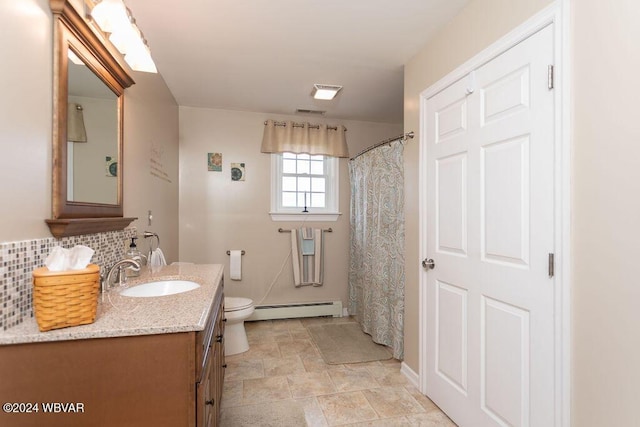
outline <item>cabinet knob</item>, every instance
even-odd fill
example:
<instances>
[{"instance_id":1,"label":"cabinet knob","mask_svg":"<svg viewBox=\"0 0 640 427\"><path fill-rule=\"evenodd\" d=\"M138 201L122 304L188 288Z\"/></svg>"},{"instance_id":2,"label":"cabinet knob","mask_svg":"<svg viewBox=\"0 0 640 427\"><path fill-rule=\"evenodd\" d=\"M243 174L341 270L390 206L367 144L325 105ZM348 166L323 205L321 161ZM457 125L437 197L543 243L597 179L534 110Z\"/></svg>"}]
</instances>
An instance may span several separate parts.
<instances>
[{"instance_id":1,"label":"cabinet knob","mask_svg":"<svg viewBox=\"0 0 640 427\"><path fill-rule=\"evenodd\" d=\"M226 363L222 365L223 368L227 368L227 364Z\"/></svg>"},{"instance_id":2,"label":"cabinet knob","mask_svg":"<svg viewBox=\"0 0 640 427\"><path fill-rule=\"evenodd\" d=\"M216 335L216 341L220 343L221 341L222 343L223 337L222 335L218 335L217 337Z\"/></svg>"},{"instance_id":3,"label":"cabinet knob","mask_svg":"<svg viewBox=\"0 0 640 427\"><path fill-rule=\"evenodd\" d=\"M214 403L214 399L209 400L205 401L205 404L208 405L213 405Z\"/></svg>"},{"instance_id":4,"label":"cabinet knob","mask_svg":"<svg viewBox=\"0 0 640 427\"><path fill-rule=\"evenodd\" d=\"M223 322L227 322L227 318L223 318L223 320L222 318Z\"/></svg>"}]
</instances>

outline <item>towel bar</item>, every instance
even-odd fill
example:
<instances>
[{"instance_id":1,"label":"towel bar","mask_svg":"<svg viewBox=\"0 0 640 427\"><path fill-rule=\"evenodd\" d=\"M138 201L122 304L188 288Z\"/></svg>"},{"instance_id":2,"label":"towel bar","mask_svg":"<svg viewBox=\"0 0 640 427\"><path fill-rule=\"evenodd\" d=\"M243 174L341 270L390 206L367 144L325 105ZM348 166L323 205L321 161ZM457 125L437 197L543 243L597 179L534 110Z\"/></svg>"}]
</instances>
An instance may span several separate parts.
<instances>
[{"instance_id":1,"label":"towel bar","mask_svg":"<svg viewBox=\"0 0 640 427\"><path fill-rule=\"evenodd\" d=\"M279 227L278 232L282 233L287 232L291 232L291 230L290 229L286 229L280 228ZM329 229L322 229L323 232L333 232L332 228L327 228Z\"/></svg>"},{"instance_id":2,"label":"towel bar","mask_svg":"<svg viewBox=\"0 0 640 427\"><path fill-rule=\"evenodd\" d=\"M231 253L230 249L229 251L228 249L226 252L227 255L230 255ZM245 253L245 250L242 250L241 253L241 255L245 255L246 251Z\"/></svg>"}]
</instances>

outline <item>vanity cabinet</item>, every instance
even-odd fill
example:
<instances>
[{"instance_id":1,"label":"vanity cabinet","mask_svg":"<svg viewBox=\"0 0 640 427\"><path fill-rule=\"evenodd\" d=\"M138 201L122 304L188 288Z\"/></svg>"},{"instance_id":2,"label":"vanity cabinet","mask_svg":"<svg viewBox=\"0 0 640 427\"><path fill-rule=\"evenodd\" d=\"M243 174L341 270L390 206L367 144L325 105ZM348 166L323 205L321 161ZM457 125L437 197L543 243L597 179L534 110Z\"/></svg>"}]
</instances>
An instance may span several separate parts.
<instances>
[{"instance_id":1,"label":"vanity cabinet","mask_svg":"<svg viewBox=\"0 0 640 427\"><path fill-rule=\"evenodd\" d=\"M120 426L210 427L218 425L224 372L224 317L222 285L219 287L204 330L144 335L6 345L0 346L0 402L21 404L14 413L0 412L0 426Z\"/></svg>"},{"instance_id":2,"label":"vanity cabinet","mask_svg":"<svg viewBox=\"0 0 640 427\"><path fill-rule=\"evenodd\" d=\"M211 316L204 331L198 333L196 338L198 354L197 361L200 368L198 374L198 380L196 384L196 427L203 427L218 426L218 421L220 417L220 407L224 377L225 364L224 359L224 308L222 303L217 313Z\"/></svg>"}]
</instances>

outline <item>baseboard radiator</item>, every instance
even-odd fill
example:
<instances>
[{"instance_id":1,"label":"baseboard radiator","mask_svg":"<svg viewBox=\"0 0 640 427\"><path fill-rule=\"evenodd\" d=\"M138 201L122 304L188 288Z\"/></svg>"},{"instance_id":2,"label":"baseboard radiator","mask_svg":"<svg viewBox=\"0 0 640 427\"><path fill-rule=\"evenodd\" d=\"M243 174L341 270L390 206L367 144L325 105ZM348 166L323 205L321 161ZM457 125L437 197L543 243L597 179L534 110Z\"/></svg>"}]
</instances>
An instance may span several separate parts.
<instances>
[{"instance_id":1,"label":"baseboard radiator","mask_svg":"<svg viewBox=\"0 0 640 427\"><path fill-rule=\"evenodd\" d=\"M292 318L315 317L323 316L342 317L342 301L334 301L332 302L294 303L290 304L280 304L256 306L253 315L247 319L248 321L261 320L284 319Z\"/></svg>"}]
</instances>

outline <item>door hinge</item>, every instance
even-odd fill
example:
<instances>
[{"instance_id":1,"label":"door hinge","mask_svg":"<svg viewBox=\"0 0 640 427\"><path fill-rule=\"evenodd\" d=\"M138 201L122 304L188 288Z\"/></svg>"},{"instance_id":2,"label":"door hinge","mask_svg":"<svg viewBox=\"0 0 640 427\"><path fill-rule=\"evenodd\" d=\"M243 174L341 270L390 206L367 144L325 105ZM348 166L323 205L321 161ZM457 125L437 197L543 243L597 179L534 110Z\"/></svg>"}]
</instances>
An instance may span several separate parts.
<instances>
[{"instance_id":1,"label":"door hinge","mask_svg":"<svg viewBox=\"0 0 640 427\"><path fill-rule=\"evenodd\" d=\"M549 277L553 277L554 276L555 264L554 255L553 253L549 253L548 262L548 273Z\"/></svg>"},{"instance_id":2,"label":"door hinge","mask_svg":"<svg viewBox=\"0 0 640 427\"><path fill-rule=\"evenodd\" d=\"M475 71L472 71L468 76L467 82L466 95L470 95L475 91L476 85Z\"/></svg>"},{"instance_id":3,"label":"door hinge","mask_svg":"<svg viewBox=\"0 0 640 427\"><path fill-rule=\"evenodd\" d=\"M554 67L553 65L549 65L548 68L548 89L551 90L554 88Z\"/></svg>"}]
</instances>

